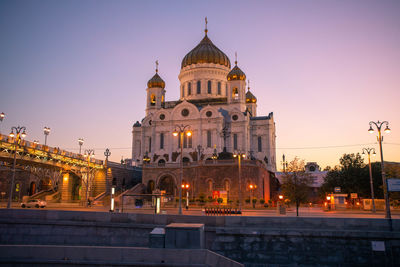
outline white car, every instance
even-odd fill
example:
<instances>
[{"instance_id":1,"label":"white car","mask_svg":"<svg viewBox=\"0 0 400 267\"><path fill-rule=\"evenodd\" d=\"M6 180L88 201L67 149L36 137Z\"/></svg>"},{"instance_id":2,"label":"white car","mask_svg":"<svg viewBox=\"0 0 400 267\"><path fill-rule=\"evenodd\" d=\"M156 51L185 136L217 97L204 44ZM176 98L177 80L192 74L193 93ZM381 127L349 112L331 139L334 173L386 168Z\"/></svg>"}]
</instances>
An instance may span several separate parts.
<instances>
[{"instance_id":1,"label":"white car","mask_svg":"<svg viewBox=\"0 0 400 267\"><path fill-rule=\"evenodd\" d=\"M46 201L45 201L38 199L31 199L33 200L29 200L25 203L21 203L21 207L24 208L29 208L33 207L37 208L41 207L42 208L46 207L47 204Z\"/></svg>"}]
</instances>

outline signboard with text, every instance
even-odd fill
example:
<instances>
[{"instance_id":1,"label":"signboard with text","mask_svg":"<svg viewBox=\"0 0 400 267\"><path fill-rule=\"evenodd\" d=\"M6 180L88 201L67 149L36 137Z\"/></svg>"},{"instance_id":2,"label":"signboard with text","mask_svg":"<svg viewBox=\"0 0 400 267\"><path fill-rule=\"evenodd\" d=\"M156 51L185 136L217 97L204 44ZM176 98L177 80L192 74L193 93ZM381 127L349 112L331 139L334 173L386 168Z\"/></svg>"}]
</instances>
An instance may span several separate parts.
<instances>
[{"instance_id":1,"label":"signboard with text","mask_svg":"<svg viewBox=\"0 0 400 267\"><path fill-rule=\"evenodd\" d=\"M388 191L395 192L400 192L400 179L398 178L390 178L392 179L387 179Z\"/></svg>"},{"instance_id":2,"label":"signboard with text","mask_svg":"<svg viewBox=\"0 0 400 267\"><path fill-rule=\"evenodd\" d=\"M358 198L358 197L357 193L351 193L351 198L354 199Z\"/></svg>"},{"instance_id":3,"label":"signboard with text","mask_svg":"<svg viewBox=\"0 0 400 267\"><path fill-rule=\"evenodd\" d=\"M340 193L341 191L341 187L335 187L334 190L335 193Z\"/></svg>"}]
</instances>

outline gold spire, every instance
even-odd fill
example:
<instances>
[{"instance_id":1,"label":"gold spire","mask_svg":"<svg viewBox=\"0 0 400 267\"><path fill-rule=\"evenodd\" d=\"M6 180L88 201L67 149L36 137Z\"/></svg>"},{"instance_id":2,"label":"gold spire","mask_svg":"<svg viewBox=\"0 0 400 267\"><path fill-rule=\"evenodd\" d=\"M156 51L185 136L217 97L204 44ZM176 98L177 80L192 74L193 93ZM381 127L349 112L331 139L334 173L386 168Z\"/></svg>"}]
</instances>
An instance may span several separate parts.
<instances>
[{"instance_id":1,"label":"gold spire","mask_svg":"<svg viewBox=\"0 0 400 267\"><path fill-rule=\"evenodd\" d=\"M235 52L235 65L237 65L237 52Z\"/></svg>"},{"instance_id":2,"label":"gold spire","mask_svg":"<svg viewBox=\"0 0 400 267\"><path fill-rule=\"evenodd\" d=\"M158 73L158 64L159 66L158 60L155 61L156 65L156 73Z\"/></svg>"},{"instance_id":3,"label":"gold spire","mask_svg":"<svg viewBox=\"0 0 400 267\"><path fill-rule=\"evenodd\" d=\"M205 19L205 34L206 36L208 31L207 27L208 21L206 16Z\"/></svg>"},{"instance_id":4,"label":"gold spire","mask_svg":"<svg viewBox=\"0 0 400 267\"><path fill-rule=\"evenodd\" d=\"M248 78L248 91L250 91L250 80Z\"/></svg>"}]
</instances>

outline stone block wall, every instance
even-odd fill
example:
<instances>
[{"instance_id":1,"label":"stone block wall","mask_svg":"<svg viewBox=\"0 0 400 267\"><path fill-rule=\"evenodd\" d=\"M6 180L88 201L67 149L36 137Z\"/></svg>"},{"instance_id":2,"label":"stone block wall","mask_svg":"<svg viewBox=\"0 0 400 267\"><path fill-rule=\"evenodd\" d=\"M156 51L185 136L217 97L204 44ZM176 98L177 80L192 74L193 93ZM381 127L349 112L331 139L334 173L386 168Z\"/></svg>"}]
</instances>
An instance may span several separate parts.
<instances>
[{"instance_id":1,"label":"stone block wall","mask_svg":"<svg viewBox=\"0 0 400 267\"><path fill-rule=\"evenodd\" d=\"M249 266L289 265L358 266L400 266L400 219L393 220L393 231L389 230L388 222L384 219L285 217L209 216L197 216L107 213L103 212L75 212L75 211L3 209L0 212L0 244L17 244L113 246L120 246L149 247L149 233L156 227L164 227L171 223L201 223L205 225L205 248ZM372 241L383 242L386 251L372 251Z\"/></svg>"}]
</instances>

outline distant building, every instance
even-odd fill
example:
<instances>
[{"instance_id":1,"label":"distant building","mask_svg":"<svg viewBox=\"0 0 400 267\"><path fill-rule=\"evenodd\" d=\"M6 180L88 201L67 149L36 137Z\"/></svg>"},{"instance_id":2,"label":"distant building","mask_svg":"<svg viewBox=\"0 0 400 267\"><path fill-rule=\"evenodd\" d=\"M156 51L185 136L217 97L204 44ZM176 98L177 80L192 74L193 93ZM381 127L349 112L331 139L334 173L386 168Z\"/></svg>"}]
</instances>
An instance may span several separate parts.
<instances>
[{"instance_id":1,"label":"distant building","mask_svg":"<svg viewBox=\"0 0 400 267\"><path fill-rule=\"evenodd\" d=\"M311 175L313 182L311 186L312 190L311 199L315 199L318 198L318 189L321 187L328 172L329 171L321 171L321 169L319 165L315 162L308 162L305 166L305 171ZM279 181L280 185L281 184L283 183L283 179L285 172L276 172L276 177Z\"/></svg>"}]
</instances>

